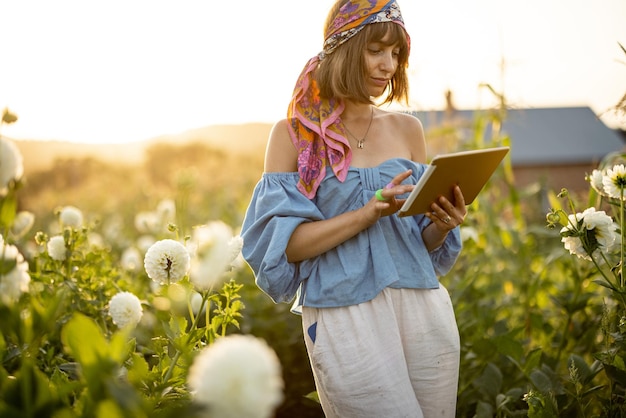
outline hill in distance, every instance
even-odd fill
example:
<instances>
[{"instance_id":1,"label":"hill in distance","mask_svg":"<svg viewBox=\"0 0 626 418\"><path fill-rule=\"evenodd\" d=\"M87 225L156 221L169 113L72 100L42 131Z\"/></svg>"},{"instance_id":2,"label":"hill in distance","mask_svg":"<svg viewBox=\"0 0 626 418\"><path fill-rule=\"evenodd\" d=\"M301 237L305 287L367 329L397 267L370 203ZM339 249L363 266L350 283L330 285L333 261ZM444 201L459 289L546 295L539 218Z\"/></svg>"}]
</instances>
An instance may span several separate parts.
<instances>
[{"instance_id":1,"label":"hill in distance","mask_svg":"<svg viewBox=\"0 0 626 418\"><path fill-rule=\"evenodd\" d=\"M214 125L195 129L172 135L165 135L142 141L128 143L100 144L75 143L60 141L16 140L14 142L20 150L23 156L25 173L50 169L57 159L74 159L92 158L111 163L131 165L139 164L143 162L146 150L152 145L165 143L183 145L193 143L205 144L210 147L232 153L252 155L260 155L264 153L266 144L272 125L261 123L252 123L237 125Z\"/></svg>"}]
</instances>

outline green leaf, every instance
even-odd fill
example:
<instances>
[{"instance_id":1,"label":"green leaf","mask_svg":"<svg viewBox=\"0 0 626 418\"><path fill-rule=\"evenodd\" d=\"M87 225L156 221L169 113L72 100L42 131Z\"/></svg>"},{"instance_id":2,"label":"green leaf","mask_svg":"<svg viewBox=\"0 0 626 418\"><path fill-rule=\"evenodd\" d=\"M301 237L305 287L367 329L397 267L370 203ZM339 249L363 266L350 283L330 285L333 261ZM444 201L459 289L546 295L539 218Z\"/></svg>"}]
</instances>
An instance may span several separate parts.
<instances>
[{"instance_id":1,"label":"green leaf","mask_svg":"<svg viewBox=\"0 0 626 418\"><path fill-rule=\"evenodd\" d=\"M17 261L16 259L12 259L6 260L8 259L1 258L0 261L0 276L4 276L11 272L16 266L17 265Z\"/></svg>"},{"instance_id":2,"label":"green leaf","mask_svg":"<svg viewBox=\"0 0 626 418\"><path fill-rule=\"evenodd\" d=\"M613 290L617 290L613 285L609 283L604 279L594 279L593 282L594 283L609 289Z\"/></svg>"},{"instance_id":3,"label":"green leaf","mask_svg":"<svg viewBox=\"0 0 626 418\"><path fill-rule=\"evenodd\" d=\"M529 408L527 416L530 418L553 418L558 416L557 410L555 407L554 402L550 397L543 394L534 391L530 391L527 395L526 400L529 406Z\"/></svg>"},{"instance_id":4,"label":"green leaf","mask_svg":"<svg viewBox=\"0 0 626 418\"><path fill-rule=\"evenodd\" d=\"M135 344L134 340L129 340L130 328L127 327L114 333L109 344L109 349L108 353L112 360L121 365L132 351L133 353Z\"/></svg>"},{"instance_id":5,"label":"green leaf","mask_svg":"<svg viewBox=\"0 0 626 418\"><path fill-rule=\"evenodd\" d=\"M317 391L313 391L306 395L304 397L315 402L319 404L320 402L319 395Z\"/></svg>"},{"instance_id":6,"label":"green leaf","mask_svg":"<svg viewBox=\"0 0 626 418\"><path fill-rule=\"evenodd\" d=\"M590 368L582 357L572 353L568 360L568 367L574 366L577 371L578 377L581 383L585 383L589 381L591 376L593 378Z\"/></svg>"},{"instance_id":7,"label":"green leaf","mask_svg":"<svg viewBox=\"0 0 626 418\"><path fill-rule=\"evenodd\" d=\"M149 375L150 371L149 366L143 355L135 352L131 358L131 365L128 369L128 377L131 382L136 382L140 383L146 380Z\"/></svg>"},{"instance_id":8,"label":"green leaf","mask_svg":"<svg viewBox=\"0 0 626 418\"><path fill-rule=\"evenodd\" d=\"M63 327L61 335L62 341L64 345L74 356L84 369L95 364L102 358L106 357L108 350L108 344L97 324L91 319L80 313L75 313L68 323Z\"/></svg>"},{"instance_id":9,"label":"green leaf","mask_svg":"<svg viewBox=\"0 0 626 418\"><path fill-rule=\"evenodd\" d=\"M623 357L619 355L616 355L614 358L612 365L623 371L626 371L626 365L625 361Z\"/></svg>"},{"instance_id":10,"label":"green leaf","mask_svg":"<svg viewBox=\"0 0 626 418\"><path fill-rule=\"evenodd\" d=\"M610 364L605 364L604 367L606 375L612 380L612 381L617 382L621 385L626 385L626 372Z\"/></svg>"},{"instance_id":11,"label":"green leaf","mask_svg":"<svg viewBox=\"0 0 626 418\"><path fill-rule=\"evenodd\" d=\"M495 342L498 352L504 355L508 356L517 361L521 359L523 355L523 347L521 343L507 335L503 335L494 338Z\"/></svg>"},{"instance_id":12,"label":"green leaf","mask_svg":"<svg viewBox=\"0 0 626 418\"><path fill-rule=\"evenodd\" d=\"M169 321L167 325L164 329L168 338L172 341L174 341L184 335L185 330L188 324L186 318L172 316Z\"/></svg>"},{"instance_id":13,"label":"green leaf","mask_svg":"<svg viewBox=\"0 0 626 418\"><path fill-rule=\"evenodd\" d=\"M474 380L473 385L482 392L486 394L491 398L495 398L501 389L503 380L503 376L499 368L494 364L490 362L486 366L481 376Z\"/></svg>"},{"instance_id":14,"label":"green leaf","mask_svg":"<svg viewBox=\"0 0 626 418\"><path fill-rule=\"evenodd\" d=\"M22 411L22 415L13 415L16 416L39 416L43 415L43 411L56 401L54 384L52 385L45 374L39 370L31 359L26 359L22 364L19 370L14 374L13 378L3 382L0 386L2 389L2 396L0 402L0 406L6 408L8 403L14 409ZM0 415L4 416L2 408L0 408Z\"/></svg>"},{"instance_id":15,"label":"green leaf","mask_svg":"<svg viewBox=\"0 0 626 418\"><path fill-rule=\"evenodd\" d=\"M6 341L3 334L0 331L0 358L4 359L7 346L6 345Z\"/></svg>"},{"instance_id":16,"label":"green leaf","mask_svg":"<svg viewBox=\"0 0 626 418\"><path fill-rule=\"evenodd\" d=\"M124 418L124 414L122 410L111 400L106 400L99 403L96 410L96 418Z\"/></svg>"},{"instance_id":17,"label":"green leaf","mask_svg":"<svg viewBox=\"0 0 626 418\"><path fill-rule=\"evenodd\" d=\"M528 353L524 366L524 372L527 376L535 369L539 368L541 362L542 354L543 352L541 348L537 348Z\"/></svg>"},{"instance_id":18,"label":"green leaf","mask_svg":"<svg viewBox=\"0 0 626 418\"><path fill-rule=\"evenodd\" d=\"M10 190L6 196L0 200L0 225L2 228L2 230L6 230L12 226L16 216L17 210L17 199L16 195L14 191Z\"/></svg>"},{"instance_id":19,"label":"green leaf","mask_svg":"<svg viewBox=\"0 0 626 418\"><path fill-rule=\"evenodd\" d=\"M107 378L106 385L107 391L110 397L115 403L115 405L119 407L124 411L129 412L131 417L139 417L138 411L142 410L142 400L139 393L135 391L131 385L125 380L114 378ZM125 416L129 416L127 413Z\"/></svg>"},{"instance_id":20,"label":"green leaf","mask_svg":"<svg viewBox=\"0 0 626 418\"><path fill-rule=\"evenodd\" d=\"M492 405L488 403L483 401L479 401L476 408L476 412L474 416L474 418L492 418L496 415L494 413L494 409Z\"/></svg>"},{"instance_id":21,"label":"green leaf","mask_svg":"<svg viewBox=\"0 0 626 418\"><path fill-rule=\"evenodd\" d=\"M539 391L544 392L549 392L553 386L550 377L546 373L541 370L535 370L530 373L530 379L533 384Z\"/></svg>"}]
</instances>

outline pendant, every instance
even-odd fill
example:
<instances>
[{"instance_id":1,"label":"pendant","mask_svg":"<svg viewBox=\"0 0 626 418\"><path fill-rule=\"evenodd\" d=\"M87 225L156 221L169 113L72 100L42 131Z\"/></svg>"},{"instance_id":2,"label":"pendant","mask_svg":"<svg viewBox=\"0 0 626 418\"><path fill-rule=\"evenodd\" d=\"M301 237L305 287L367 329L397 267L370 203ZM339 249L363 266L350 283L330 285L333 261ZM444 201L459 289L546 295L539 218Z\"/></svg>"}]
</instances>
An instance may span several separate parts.
<instances>
[{"instance_id":1,"label":"pendant","mask_svg":"<svg viewBox=\"0 0 626 418\"><path fill-rule=\"evenodd\" d=\"M362 140L358 140L357 143L357 148L362 149L364 148L364 141Z\"/></svg>"}]
</instances>

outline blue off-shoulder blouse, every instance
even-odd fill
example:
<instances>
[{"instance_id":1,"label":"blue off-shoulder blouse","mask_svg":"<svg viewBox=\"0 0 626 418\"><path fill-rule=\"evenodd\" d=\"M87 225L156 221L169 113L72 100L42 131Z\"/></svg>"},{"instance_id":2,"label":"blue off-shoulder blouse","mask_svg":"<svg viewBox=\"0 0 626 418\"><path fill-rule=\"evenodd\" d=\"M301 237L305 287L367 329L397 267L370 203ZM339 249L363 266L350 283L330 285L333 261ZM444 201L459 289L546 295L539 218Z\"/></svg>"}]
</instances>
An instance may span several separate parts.
<instances>
[{"instance_id":1,"label":"blue off-shoulder blouse","mask_svg":"<svg viewBox=\"0 0 626 418\"><path fill-rule=\"evenodd\" d=\"M347 306L371 300L386 287L399 288L439 288L438 277L447 273L455 263L462 246L458 227L449 233L443 245L428 253L422 238L422 231L431 221L423 215L401 218L395 214L382 218L375 224L331 250L316 257L296 263L288 263L285 251L292 233L301 223L327 219L364 206L374 195L376 190L385 186L398 174L409 169L414 170L406 183L415 184L424 171L425 166L406 159L397 158L385 161L377 167L363 168L351 167L343 184L329 168L314 198L310 200L297 189L298 172L264 173L256 186L242 226L243 256L254 272L256 283L274 302L289 302L296 297L292 311L298 314L302 306L321 308Z\"/></svg>"}]
</instances>

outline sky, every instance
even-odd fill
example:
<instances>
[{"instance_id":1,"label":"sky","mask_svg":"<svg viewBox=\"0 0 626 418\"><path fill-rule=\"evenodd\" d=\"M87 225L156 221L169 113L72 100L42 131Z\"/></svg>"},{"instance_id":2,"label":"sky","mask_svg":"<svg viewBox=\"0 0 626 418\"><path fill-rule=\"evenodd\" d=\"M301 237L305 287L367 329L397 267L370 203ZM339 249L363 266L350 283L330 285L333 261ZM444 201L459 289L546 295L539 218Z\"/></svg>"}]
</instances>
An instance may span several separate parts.
<instances>
[{"instance_id":1,"label":"sky","mask_svg":"<svg viewBox=\"0 0 626 418\"><path fill-rule=\"evenodd\" d=\"M16 123L3 126L0 134L15 139L58 140L89 143L120 143L146 140L162 135L171 135L211 125L259 122L272 123L284 117L296 79L307 60L321 51L325 17L334 0L242 0L224 3L213 0L0 0L0 109L8 108L20 118ZM409 66L411 89L410 108L419 110L440 109L445 105L444 92L451 89L456 107L467 109L484 108L493 105L493 95L479 85L489 84L505 95L511 107L589 106L611 127L626 128L626 117L618 117L610 110L626 93L626 56L617 43L626 46L626 0L440 0L434 1L398 0L413 44Z\"/></svg>"}]
</instances>

